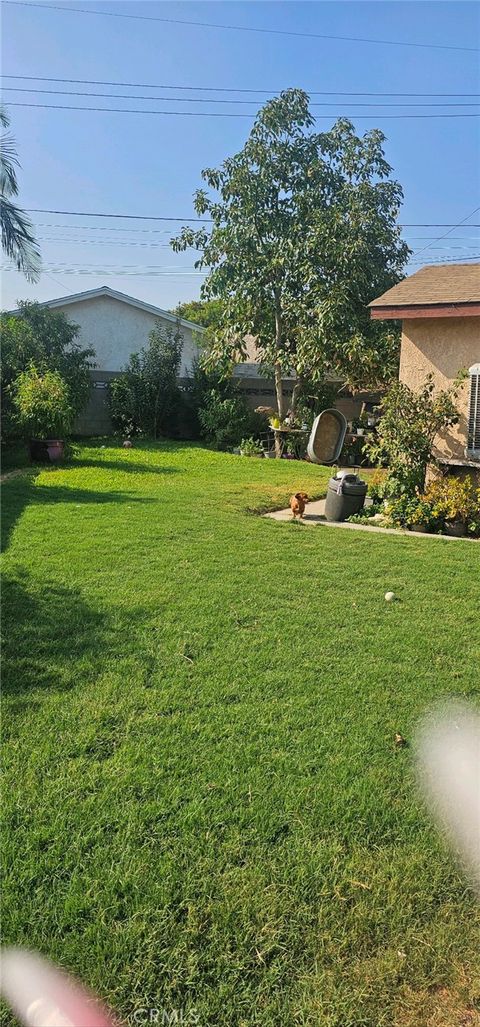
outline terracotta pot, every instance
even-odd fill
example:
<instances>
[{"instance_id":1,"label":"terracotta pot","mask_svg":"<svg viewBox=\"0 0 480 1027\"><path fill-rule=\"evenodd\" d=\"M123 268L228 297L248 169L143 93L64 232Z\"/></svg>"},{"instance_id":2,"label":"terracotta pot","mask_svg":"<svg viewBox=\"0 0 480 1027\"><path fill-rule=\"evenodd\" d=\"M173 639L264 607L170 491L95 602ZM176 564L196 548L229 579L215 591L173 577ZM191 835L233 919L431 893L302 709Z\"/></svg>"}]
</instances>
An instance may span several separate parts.
<instances>
[{"instance_id":1,"label":"terracotta pot","mask_svg":"<svg viewBox=\"0 0 480 1027\"><path fill-rule=\"evenodd\" d=\"M35 462L45 462L56 463L63 459L65 446L64 440L56 439L39 439L33 438L29 440L30 459Z\"/></svg>"}]
</instances>

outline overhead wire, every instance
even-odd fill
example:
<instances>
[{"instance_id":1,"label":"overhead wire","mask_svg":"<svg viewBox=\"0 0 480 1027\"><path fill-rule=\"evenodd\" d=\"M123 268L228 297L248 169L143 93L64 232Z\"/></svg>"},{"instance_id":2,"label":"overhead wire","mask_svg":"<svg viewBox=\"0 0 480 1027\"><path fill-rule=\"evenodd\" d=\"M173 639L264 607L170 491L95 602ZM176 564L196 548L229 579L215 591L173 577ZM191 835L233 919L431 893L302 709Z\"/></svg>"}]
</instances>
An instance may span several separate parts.
<instances>
[{"instance_id":1,"label":"overhead wire","mask_svg":"<svg viewBox=\"0 0 480 1027\"><path fill-rule=\"evenodd\" d=\"M122 88L146 88L185 91L252 93L258 93L264 95L273 95L281 93L281 89L273 89L269 90L237 87L197 86L174 85L96 80L62 78L13 74L4 74L2 78L30 81L54 82L68 84L99 85ZM309 96L340 96L344 97L357 96L417 97L424 96L431 98L438 97L479 97L480 93L456 93L392 92L327 91L323 90L311 90L307 88L306 91Z\"/></svg>"},{"instance_id":2,"label":"overhead wire","mask_svg":"<svg viewBox=\"0 0 480 1027\"><path fill-rule=\"evenodd\" d=\"M95 112L165 116L208 118L255 118L254 112L223 112L155 110L116 108L78 105L67 105L36 103L17 101L9 101L9 106L15 107L77 111L86 112ZM408 119L440 119L479 118L480 114L472 113L401 114L371 114L367 115L355 114L350 120L371 120L373 116L376 120ZM331 119L335 115L329 114L316 115L315 120ZM343 114L347 118L351 117L347 114Z\"/></svg>"},{"instance_id":3,"label":"overhead wire","mask_svg":"<svg viewBox=\"0 0 480 1027\"><path fill-rule=\"evenodd\" d=\"M59 5L47 3L37 3L32 0L4 0L4 4L60 11L69 14L73 13L167 24L175 24L188 26L273 35L312 39L321 39L383 45L403 46L426 49L436 49L478 53L478 48L461 45L372 38L320 33L268 27L229 25L218 23L145 15L132 14L115 11L100 11L69 6L63 7Z\"/></svg>"},{"instance_id":4,"label":"overhead wire","mask_svg":"<svg viewBox=\"0 0 480 1027\"><path fill-rule=\"evenodd\" d=\"M158 101L190 103L241 104L257 104L256 100L206 98L169 96L149 96L134 94L116 94L86 91L48 89L32 87L5 86L3 91L43 94L59 96L76 96L112 99L126 99L146 101ZM376 108L409 107L450 107L479 107L478 101L472 102L403 102L399 103L367 102L354 103L348 102L351 107L359 108L372 107ZM310 104L311 107L325 107L338 106L339 101L332 100L330 101L315 101ZM243 112L244 116L254 116L253 112ZM186 113L184 112L171 112L175 113ZM226 116L230 112L224 112ZM335 116L330 114L324 116Z\"/></svg>"}]
</instances>

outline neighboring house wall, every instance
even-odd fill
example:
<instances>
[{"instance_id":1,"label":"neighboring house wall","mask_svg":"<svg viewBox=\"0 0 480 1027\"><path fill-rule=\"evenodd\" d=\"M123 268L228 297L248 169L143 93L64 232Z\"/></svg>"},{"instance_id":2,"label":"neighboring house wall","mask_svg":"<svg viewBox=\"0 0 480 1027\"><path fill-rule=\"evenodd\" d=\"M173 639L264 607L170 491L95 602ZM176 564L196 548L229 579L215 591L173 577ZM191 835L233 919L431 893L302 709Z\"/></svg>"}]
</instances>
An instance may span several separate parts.
<instances>
[{"instance_id":1,"label":"neighboring house wall","mask_svg":"<svg viewBox=\"0 0 480 1027\"><path fill-rule=\"evenodd\" d=\"M400 367L400 379L412 389L417 390L422 386L427 375L432 372L437 389L446 389L451 385L460 370L467 370L480 361L480 317L403 319ZM457 403L460 416L459 423L438 436L434 450L435 456L446 461L464 461L466 457L467 425L469 405L469 382L462 385Z\"/></svg>"},{"instance_id":2,"label":"neighboring house wall","mask_svg":"<svg viewBox=\"0 0 480 1027\"><path fill-rule=\"evenodd\" d=\"M95 296L64 304L55 303L55 310L64 313L69 320L78 325L80 330L77 340L80 346L91 348L96 352L93 361L95 366L91 373L92 387L87 405L75 422L74 431L76 435L109 435L112 430L109 407L109 395L108 384L122 369L127 363L131 354L139 351L148 344L148 335L158 322L171 330L175 330L175 323L152 312L144 310L111 296ZM180 374L183 378L191 369L194 359L198 353L195 331L181 324L180 328L183 338L183 347Z\"/></svg>"},{"instance_id":3,"label":"neighboring house wall","mask_svg":"<svg viewBox=\"0 0 480 1027\"><path fill-rule=\"evenodd\" d=\"M156 315L111 297L105 296L98 296L69 303L64 306L56 305L55 310L63 313L73 322L80 326L78 341L81 345L92 347L96 354L95 361L98 371L120 371L127 362L131 353L138 351L148 343L148 334L158 321L171 329L176 329L172 321L162 320L161 315ZM184 342L182 358L181 375L191 368L193 359L197 352L192 330L181 326Z\"/></svg>"}]
</instances>

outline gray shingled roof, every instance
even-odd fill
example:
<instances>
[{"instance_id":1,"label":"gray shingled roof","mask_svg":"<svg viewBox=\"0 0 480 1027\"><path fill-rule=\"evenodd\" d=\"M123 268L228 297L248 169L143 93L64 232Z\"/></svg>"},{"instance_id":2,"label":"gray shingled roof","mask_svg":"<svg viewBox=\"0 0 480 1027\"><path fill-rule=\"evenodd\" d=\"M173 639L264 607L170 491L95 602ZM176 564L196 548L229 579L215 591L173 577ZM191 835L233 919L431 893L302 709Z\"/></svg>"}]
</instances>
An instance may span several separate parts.
<instances>
[{"instance_id":1,"label":"gray shingled roof","mask_svg":"<svg viewBox=\"0 0 480 1027\"><path fill-rule=\"evenodd\" d=\"M468 303L480 302L480 263L471 263L462 265L454 264L431 265L424 267L398 284L370 303L369 307L374 308L425 305Z\"/></svg>"}]
</instances>

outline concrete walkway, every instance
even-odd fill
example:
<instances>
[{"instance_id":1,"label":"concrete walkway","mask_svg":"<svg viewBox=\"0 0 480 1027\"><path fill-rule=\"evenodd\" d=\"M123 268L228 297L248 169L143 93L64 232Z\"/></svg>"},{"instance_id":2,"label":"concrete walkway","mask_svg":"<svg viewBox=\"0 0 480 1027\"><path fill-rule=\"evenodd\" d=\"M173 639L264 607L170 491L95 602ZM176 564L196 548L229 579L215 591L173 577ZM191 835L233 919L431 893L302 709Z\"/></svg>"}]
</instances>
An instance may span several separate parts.
<instances>
[{"instance_id":1,"label":"concrete walkway","mask_svg":"<svg viewBox=\"0 0 480 1027\"><path fill-rule=\"evenodd\" d=\"M419 539L439 539L445 541L466 541L475 542L475 539L459 538L454 536L429 534L424 532L417 532L406 530L369 525L365 525L343 522L328 522L325 518L325 498L307 504L304 515L299 523L305 527L321 525L328 528L388 534L397 536L402 535ZM262 516L281 522L292 522L292 514L290 508L286 508L268 513Z\"/></svg>"},{"instance_id":2,"label":"concrete walkway","mask_svg":"<svg viewBox=\"0 0 480 1027\"><path fill-rule=\"evenodd\" d=\"M18 469L3 473L0 476L0 483L2 483L13 478L24 475L27 473L31 472L32 468L29 467L27 468Z\"/></svg>"}]
</instances>

